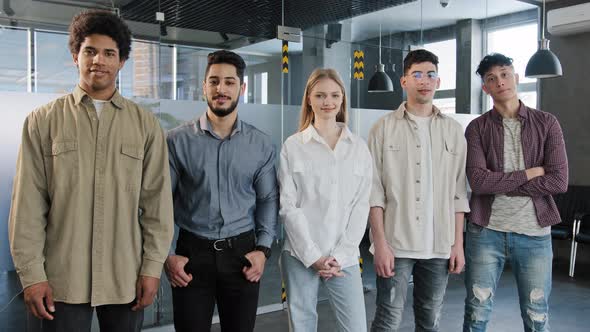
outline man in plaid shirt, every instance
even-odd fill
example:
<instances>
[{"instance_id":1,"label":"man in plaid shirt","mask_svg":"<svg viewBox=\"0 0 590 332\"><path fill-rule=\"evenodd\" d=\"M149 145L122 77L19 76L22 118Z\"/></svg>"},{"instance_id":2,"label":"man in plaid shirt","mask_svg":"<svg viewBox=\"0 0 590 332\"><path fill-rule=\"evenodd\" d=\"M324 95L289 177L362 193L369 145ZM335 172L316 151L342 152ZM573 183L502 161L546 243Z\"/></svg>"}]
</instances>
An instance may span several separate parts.
<instances>
[{"instance_id":1,"label":"man in plaid shirt","mask_svg":"<svg viewBox=\"0 0 590 332\"><path fill-rule=\"evenodd\" d=\"M484 57L478 66L477 73L482 79L482 89L493 98L493 109L471 122L466 131L468 149L467 154L466 173L473 192L470 202L471 211L466 236L466 273L465 282L467 293L465 304L464 331L485 331L492 309L494 294L506 261L510 261L517 282L521 313L525 331L549 331L548 316L548 300L551 288L552 257L551 226L561 221L552 195L566 191L568 183L568 166L562 130L555 116L526 106L519 100L516 89L519 78L514 69L511 58L495 53Z\"/></svg>"}]
</instances>

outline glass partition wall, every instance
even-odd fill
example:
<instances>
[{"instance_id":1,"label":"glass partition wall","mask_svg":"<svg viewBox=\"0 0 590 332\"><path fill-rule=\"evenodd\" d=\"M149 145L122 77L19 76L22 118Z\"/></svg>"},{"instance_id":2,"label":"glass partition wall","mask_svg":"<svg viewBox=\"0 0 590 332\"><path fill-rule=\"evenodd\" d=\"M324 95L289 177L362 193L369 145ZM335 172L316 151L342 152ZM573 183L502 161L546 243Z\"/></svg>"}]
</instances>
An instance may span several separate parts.
<instances>
[{"instance_id":1,"label":"glass partition wall","mask_svg":"<svg viewBox=\"0 0 590 332\"><path fill-rule=\"evenodd\" d=\"M125 10L115 9L128 21L134 35L131 56L119 74L118 85L121 93L158 115L163 128L168 130L201 115L207 108L202 87L208 53L221 48L228 48L242 55L247 64L244 80L248 85L238 107L240 118L269 134L278 152L284 140L297 131L304 87L310 73L317 67L329 67L338 70L345 84L349 111L349 128L366 140L371 127L379 118L397 107L406 98L399 82L403 72L403 58L410 50L423 47L439 55L441 84L434 103L446 113L468 113L455 115L465 126L472 117L487 109L486 98L478 88L479 81L473 76L477 62L488 51L512 51L502 32L511 33L518 30L529 43L536 44L537 7L518 1L455 0L446 8L442 8L438 0L390 1L374 11L351 4L345 16L336 20L326 13L322 22L307 22L297 0L281 8L282 20L287 27L304 22L301 41L288 43L288 73L283 72L285 60L280 40L261 38L248 29L239 37L232 31L198 31L170 26L179 16L199 13L184 13L180 6L176 16L167 14L164 22L137 22L135 16L126 17ZM71 90L77 81L77 72L67 48L67 25L73 14L83 9L61 1L48 2L33 0L24 0L25 6L15 5L16 19L0 14L0 42L8 47L0 47L0 93L4 98L9 121L4 121L0 133L9 145L4 150L1 185L4 193L0 201L0 216L4 226L0 225L0 308L21 290L9 254L6 229L16 156L24 117L35 107ZM273 244L273 255L267 263L260 287L259 313L283 309L281 278L278 263L283 237L282 227L279 223L277 240ZM144 326L172 324L172 303L170 286L164 274L156 302L146 310ZM21 331L27 323L22 296L17 296L0 314L0 326L8 326L9 331ZM368 93L368 82L380 62L393 83L393 92ZM366 291L375 290L375 276L366 238L361 245L363 280ZM527 98L536 98L536 85L534 81L520 81ZM169 12L169 1L159 0L146 7ZM529 57L521 53L512 55L520 62ZM307 12L328 10L321 7L307 8ZM63 12L60 23L56 18L56 12ZM320 291L320 300L326 300L325 292ZM29 10L31 6L37 8L36 16ZM248 12L244 12L242 19L249 21Z\"/></svg>"}]
</instances>

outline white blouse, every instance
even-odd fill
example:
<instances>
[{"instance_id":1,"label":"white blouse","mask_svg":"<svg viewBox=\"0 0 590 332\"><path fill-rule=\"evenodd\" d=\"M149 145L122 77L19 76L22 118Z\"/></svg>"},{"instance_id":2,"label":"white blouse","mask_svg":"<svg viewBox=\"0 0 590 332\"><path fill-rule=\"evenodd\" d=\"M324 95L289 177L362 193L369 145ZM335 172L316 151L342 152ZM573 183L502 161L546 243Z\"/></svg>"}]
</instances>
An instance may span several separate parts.
<instances>
[{"instance_id":1,"label":"white blouse","mask_svg":"<svg viewBox=\"0 0 590 332\"><path fill-rule=\"evenodd\" d=\"M282 147L278 177L280 188L280 220L284 224L286 235L284 250L288 251L308 268L322 256L334 256L343 269L358 264L359 245L366 228L369 210L369 200L372 178L372 159L366 143L360 138L349 131L345 124L337 123L343 130L333 151L311 124L307 129L289 137Z\"/></svg>"}]
</instances>

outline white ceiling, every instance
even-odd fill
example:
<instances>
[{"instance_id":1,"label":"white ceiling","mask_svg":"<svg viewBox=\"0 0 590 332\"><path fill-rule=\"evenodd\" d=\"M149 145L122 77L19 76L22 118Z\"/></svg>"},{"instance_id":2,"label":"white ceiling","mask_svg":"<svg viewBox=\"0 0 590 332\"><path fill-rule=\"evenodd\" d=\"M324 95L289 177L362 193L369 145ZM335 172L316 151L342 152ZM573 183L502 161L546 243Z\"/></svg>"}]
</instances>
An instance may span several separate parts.
<instances>
[{"instance_id":1,"label":"white ceiling","mask_svg":"<svg viewBox=\"0 0 590 332\"><path fill-rule=\"evenodd\" d=\"M423 21L422 28L429 29L454 24L457 20L466 19L484 19L486 15L486 2L487 4L487 16L490 17L523 11L536 8L536 6L516 0L451 0L449 5L444 8L440 5L440 0L422 0ZM417 1L379 11L352 18L352 42L378 37L379 33L379 24L382 25L383 34L389 34L404 31L414 31L420 29L420 21L421 1Z\"/></svg>"},{"instance_id":2,"label":"white ceiling","mask_svg":"<svg viewBox=\"0 0 590 332\"><path fill-rule=\"evenodd\" d=\"M423 23L421 28L426 29L451 25L462 19L484 19L486 15L486 3L487 5L487 17L491 17L533 9L538 6L515 0L451 0L450 4L444 9L440 4L440 0L422 0ZM359 16L350 19L352 26L351 38L345 41L352 42L359 42L379 36L379 24L381 24L383 35L406 31L413 31L420 30L420 21L421 1L414 2ZM258 43L237 49L236 51L261 55L281 54L281 40L274 39ZM297 52L302 50L302 43L289 43L289 52Z\"/></svg>"}]
</instances>

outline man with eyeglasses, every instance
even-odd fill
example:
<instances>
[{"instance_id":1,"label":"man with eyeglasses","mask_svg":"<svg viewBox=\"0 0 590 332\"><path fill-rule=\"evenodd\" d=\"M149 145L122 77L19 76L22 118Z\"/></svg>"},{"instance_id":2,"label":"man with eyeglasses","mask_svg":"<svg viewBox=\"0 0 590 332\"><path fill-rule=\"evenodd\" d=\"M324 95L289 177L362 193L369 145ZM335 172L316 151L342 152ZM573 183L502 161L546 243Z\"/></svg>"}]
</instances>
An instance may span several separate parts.
<instances>
[{"instance_id":1,"label":"man with eyeglasses","mask_svg":"<svg viewBox=\"0 0 590 332\"><path fill-rule=\"evenodd\" d=\"M513 67L511 58L496 53L485 56L480 63L476 72L482 79L482 90L493 98L493 108L470 123L466 131L466 138L468 143L467 174L473 193L470 201L472 209L467 227L466 239L467 265L465 280L467 295L465 302L464 331L485 331L492 311L494 294L506 261L510 262L516 280L520 303L520 309L525 331L549 331L548 316L548 300L551 289L552 271L552 259L551 226L562 221L551 195L567 191L568 182L568 163L562 131L558 121L553 115L528 107L518 98L517 87L519 78Z\"/></svg>"},{"instance_id":2,"label":"man with eyeglasses","mask_svg":"<svg viewBox=\"0 0 590 332\"><path fill-rule=\"evenodd\" d=\"M464 265L463 240L464 213L469 212L466 190L465 162L466 158L466 144L461 125L441 112L433 103L434 94L440 83L438 76L438 57L427 50L416 50L408 53L404 61L404 76L399 80L407 95L407 100L395 111L381 118L373 127L369 136L369 145L374 161L374 173L370 205L371 245L377 277L377 290L376 311L371 331L397 331L400 326L410 278L413 274L414 286L414 310L416 331L438 331L439 322L449 273L461 273Z\"/></svg>"}]
</instances>

